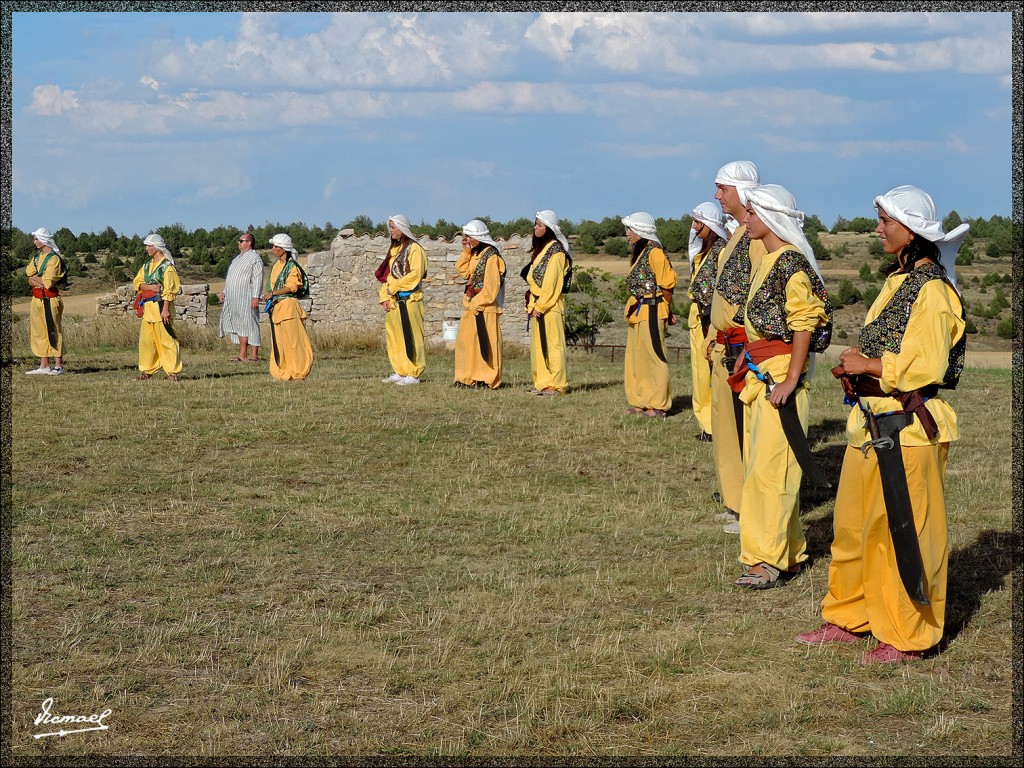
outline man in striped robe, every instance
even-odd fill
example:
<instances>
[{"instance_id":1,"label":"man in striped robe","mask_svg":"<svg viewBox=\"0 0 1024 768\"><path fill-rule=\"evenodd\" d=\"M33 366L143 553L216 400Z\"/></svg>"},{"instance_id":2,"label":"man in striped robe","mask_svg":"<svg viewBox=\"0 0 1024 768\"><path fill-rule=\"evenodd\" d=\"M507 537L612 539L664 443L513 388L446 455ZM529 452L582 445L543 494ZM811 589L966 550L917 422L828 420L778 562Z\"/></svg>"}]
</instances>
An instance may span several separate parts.
<instances>
[{"instance_id":1,"label":"man in striped robe","mask_svg":"<svg viewBox=\"0 0 1024 768\"><path fill-rule=\"evenodd\" d=\"M243 232L238 239L239 255L232 260L226 276L224 289L220 296L222 309L220 320L220 338L230 334L232 342L239 344L239 352L232 360L251 362L257 361L260 342L259 315L259 298L262 290L264 265L259 253L252 248L254 240L251 233Z\"/></svg>"}]
</instances>

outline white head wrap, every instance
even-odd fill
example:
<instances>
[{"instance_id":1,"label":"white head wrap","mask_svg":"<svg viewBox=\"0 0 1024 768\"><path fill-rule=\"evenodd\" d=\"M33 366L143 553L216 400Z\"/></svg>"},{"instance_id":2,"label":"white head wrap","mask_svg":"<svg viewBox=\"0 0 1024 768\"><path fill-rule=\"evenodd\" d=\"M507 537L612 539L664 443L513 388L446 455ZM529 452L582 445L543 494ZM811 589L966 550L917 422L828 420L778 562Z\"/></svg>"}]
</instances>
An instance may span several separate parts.
<instances>
[{"instance_id":1,"label":"white head wrap","mask_svg":"<svg viewBox=\"0 0 1024 768\"><path fill-rule=\"evenodd\" d=\"M730 235L723 224L723 213L717 204L710 202L703 202L693 209L691 215L693 220L704 224L711 228L719 237L728 240ZM703 248L703 241L699 236L696 229L691 228L689 239L689 259L691 267L696 256Z\"/></svg>"},{"instance_id":2,"label":"white head wrap","mask_svg":"<svg viewBox=\"0 0 1024 768\"><path fill-rule=\"evenodd\" d=\"M174 264L174 260L161 235L153 233L147 236L144 241L144 245L148 246L152 246L161 252L172 265Z\"/></svg>"},{"instance_id":3,"label":"white head wrap","mask_svg":"<svg viewBox=\"0 0 1024 768\"><path fill-rule=\"evenodd\" d=\"M44 228L40 228L31 233L34 240L37 240L43 243L60 256L60 251L55 242L54 238L48 230Z\"/></svg>"},{"instance_id":4,"label":"white head wrap","mask_svg":"<svg viewBox=\"0 0 1024 768\"><path fill-rule=\"evenodd\" d=\"M639 236L662 245L657 233L656 226L654 218L648 212L636 212L622 219L621 223Z\"/></svg>"},{"instance_id":5,"label":"white head wrap","mask_svg":"<svg viewBox=\"0 0 1024 768\"><path fill-rule=\"evenodd\" d=\"M741 204L746 205L745 195L746 191L759 185L759 173L755 164L751 161L741 160L728 163L721 167L716 175L715 183L736 188Z\"/></svg>"},{"instance_id":6,"label":"white head wrap","mask_svg":"<svg viewBox=\"0 0 1024 768\"><path fill-rule=\"evenodd\" d=\"M739 226L739 223L737 219L726 212L723 216L723 222L729 234L730 239Z\"/></svg>"},{"instance_id":7,"label":"white head wrap","mask_svg":"<svg viewBox=\"0 0 1024 768\"><path fill-rule=\"evenodd\" d=\"M282 248L290 254L291 258L297 259L298 253L297 249L294 247L291 237L287 234L283 233L279 233L270 238L270 245Z\"/></svg>"},{"instance_id":8,"label":"white head wrap","mask_svg":"<svg viewBox=\"0 0 1024 768\"><path fill-rule=\"evenodd\" d=\"M544 210L536 213L534 218L546 226L562 246L566 253L571 255L569 244L567 239L563 234L560 229L557 216L553 210Z\"/></svg>"},{"instance_id":9,"label":"white head wrap","mask_svg":"<svg viewBox=\"0 0 1024 768\"><path fill-rule=\"evenodd\" d=\"M797 209L795 199L791 193L782 186L769 184L750 189L746 192L747 204L753 208L763 223L777 236L783 241L796 247L807 259L811 266L821 279L821 273L812 249L803 232L804 213Z\"/></svg>"},{"instance_id":10,"label":"white head wrap","mask_svg":"<svg viewBox=\"0 0 1024 768\"><path fill-rule=\"evenodd\" d=\"M969 224L963 223L949 233L943 233L941 222L936 219L936 209L932 199L925 191L913 186L903 184L874 199L874 205L918 235L936 244L940 253L940 261L951 283L956 286L955 263L956 255L969 229Z\"/></svg>"},{"instance_id":11,"label":"white head wrap","mask_svg":"<svg viewBox=\"0 0 1024 768\"><path fill-rule=\"evenodd\" d=\"M414 242L419 242L411 230L409 220L403 215L397 214L389 217L388 222L393 222L402 233L404 235Z\"/></svg>"},{"instance_id":12,"label":"white head wrap","mask_svg":"<svg viewBox=\"0 0 1024 768\"><path fill-rule=\"evenodd\" d=\"M461 233L480 242L493 246L500 254L501 250L491 236L488 227L482 220L474 219L469 222L462 228Z\"/></svg>"}]
</instances>

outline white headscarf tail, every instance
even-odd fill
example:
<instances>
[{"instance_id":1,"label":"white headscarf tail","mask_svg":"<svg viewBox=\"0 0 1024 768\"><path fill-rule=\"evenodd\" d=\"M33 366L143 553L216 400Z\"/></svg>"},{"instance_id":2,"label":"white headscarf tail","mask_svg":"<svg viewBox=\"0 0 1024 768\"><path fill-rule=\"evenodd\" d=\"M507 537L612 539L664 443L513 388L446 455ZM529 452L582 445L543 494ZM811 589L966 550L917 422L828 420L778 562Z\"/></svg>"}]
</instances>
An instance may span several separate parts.
<instances>
[{"instance_id":1,"label":"white headscarf tail","mask_svg":"<svg viewBox=\"0 0 1024 768\"><path fill-rule=\"evenodd\" d=\"M562 246L565 252L571 257L571 253L568 241L561 231L559 225L557 216L553 210L544 210L536 213L534 217L547 227Z\"/></svg>"},{"instance_id":2,"label":"white headscarf tail","mask_svg":"<svg viewBox=\"0 0 1024 768\"><path fill-rule=\"evenodd\" d=\"M722 239L728 240L730 236L723 223L723 214L718 205L712 202L703 202L694 208L691 213L692 219L708 226ZM704 243L695 230L691 227L689 239L689 257L691 269L697 254L702 250Z\"/></svg>"},{"instance_id":3,"label":"white headscarf tail","mask_svg":"<svg viewBox=\"0 0 1024 768\"><path fill-rule=\"evenodd\" d=\"M937 220L934 202L928 194L919 188L909 185L901 185L874 199L874 206L905 226L912 232L936 244L940 253L940 261L950 282L956 287L956 255L969 229L969 224L963 223L948 233L943 232L941 222Z\"/></svg>"},{"instance_id":4,"label":"white headscarf tail","mask_svg":"<svg viewBox=\"0 0 1024 768\"><path fill-rule=\"evenodd\" d=\"M155 233L151 233L144 239L144 245L153 246L163 254L170 264L174 265L174 260L161 235Z\"/></svg>"},{"instance_id":5,"label":"white headscarf tail","mask_svg":"<svg viewBox=\"0 0 1024 768\"><path fill-rule=\"evenodd\" d=\"M30 235L35 239L43 243L60 256L60 251L56 244L54 239L50 232L45 228L39 228Z\"/></svg>"},{"instance_id":6,"label":"white headscarf tail","mask_svg":"<svg viewBox=\"0 0 1024 768\"><path fill-rule=\"evenodd\" d=\"M803 232L804 213L796 208L796 201L792 194L782 186L771 184L756 187L747 191L747 204L753 207L758 216L773 233L785 242L794 246L804 255L819 278L822 276L813 251Z\"/></svg>"},{"instance_id":7,"label":"white headscarf tail","mask_svg":"<svg viewBox=\"0 0 1024 768\"><path fill-rule=\"evenodd\" d=\"M404 235L414 242L419 242L413 233L411 229L410 223L406 216L400 214L396 214L389 217L388 222L393 222L402 233Z\"/></svg>"}]
</instances>

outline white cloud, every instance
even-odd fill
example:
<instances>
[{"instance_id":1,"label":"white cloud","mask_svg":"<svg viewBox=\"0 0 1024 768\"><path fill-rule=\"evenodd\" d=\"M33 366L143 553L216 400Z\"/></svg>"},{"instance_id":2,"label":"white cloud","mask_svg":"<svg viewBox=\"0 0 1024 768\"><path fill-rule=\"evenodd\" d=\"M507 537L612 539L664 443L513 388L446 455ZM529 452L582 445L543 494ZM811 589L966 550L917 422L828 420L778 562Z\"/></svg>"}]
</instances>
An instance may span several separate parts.
<instances>
[{"instance_id":1,"label":"white cloud","mask_svg":"<svg viewBox=\"0 0 1024 768\"><path fill-rule=\"evenodd\" d=\"M155 79L148 75L144 75L139 79L139 83L144 86L156 91L160 91L160 84Z\"/></svg>"},{"instance_id":2,"label":"white cloud","mask_svg":"<svg viewBox=\"0 0 1024 768\"><path fill-rule=\"evenodd\" d=\"M325 186L323 192L323 198L326 202L334 197L338 187L338 181L337 177L331 177Z\"/></svg>"},{"instance_id":3,"label":"white cloud","mask_svg":"<svg viewBox=\"0 0 1024 768\"><path fill-rule=\"evenodd\" d=\"M34 88L32 92L32 99L27 109L31 112L42 115L58 115L78 109L78 96L75 91L62 89L56 85L42 85Z\"/></svg>"},{"instance_id":4,"label":"white cloud","mask_svg":"<svg viewBox=\"0 0 1024 768\"><path fill-rule=\"evenodd\" d=\"M431 101L443 108L443 101L462 112L533 113L572 113L588 111L588 103L586 98L569 87L556 83L503 82L481 82L464 90L446 95L439 101L431 96Z\"/></svg>"}]
</instances>

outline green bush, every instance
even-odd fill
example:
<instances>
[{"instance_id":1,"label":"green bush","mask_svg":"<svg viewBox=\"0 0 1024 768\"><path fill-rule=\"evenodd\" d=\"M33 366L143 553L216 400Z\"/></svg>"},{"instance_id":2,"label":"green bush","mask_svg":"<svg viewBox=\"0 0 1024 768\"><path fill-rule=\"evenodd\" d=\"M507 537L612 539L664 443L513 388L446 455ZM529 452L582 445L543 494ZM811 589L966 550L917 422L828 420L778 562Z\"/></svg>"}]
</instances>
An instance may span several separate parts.
<instances>
[{"instance_id":1,"label":"green bush","mask_svg":"<svg viewBox=\"0 0 1024 768\"><path fill-rule=\"evenodd\" d=\"M869 307L874 303L880 292L880 287L872 285L863 290L862 299L865 305Z\"/></svg>"},{"instance_id":2,"label":"green bush","mask_svg":"<svg viewBox=\"0 0 1024 768\"><path fill-rule=\"evenodd\" d=\"M27 275L23 273L18 273L11 276L11 294L14 296L24 296L31 295L31 286L29 283Z\"/></svg>"},{"instance_id":3,"label":"green bush","mask_svg":"<svg viewBox=\"0 0 1024 768\"><path fill-rule=\"evenodd\" d=\"M832 303L835 308L840 308L848 305L857 303L862 298L861 294L852 283L851 281L844 279L839 285L837 290L831 295Z\"/></svg>"},{"instance_id":4,"label":"green bush","mask_svg":"<svg viewBox=\"0 0 1024 768\"><path fill-rule=\"evenodd\" d=\"M964 266L973 264L973 252L971 249L961 248L957 255L955 262L956 266Z\"/></svg>"},{"instance_id":5,"label":"green bush","mask_svg":"<svg viewBox=\"0 0 1024 768\"><path fill-rule=\"evenodd\" d=\"M1015 322L1013 316L1000 322L996 328L996 335L1001 338L1008 339L1015 339L1016 335Z\"/></svg>"},{"instance_id":6,"label":"green bush","mask_svg":"<svg viewBox=\"0 0 1024 768\"><path fill-rule=\"evenodd\" d=\"M862 281L869 282L875 281L877 277L871 267L869 263L864 263L859 270L859 276Z\"/></svg>"},{"instance_id":7,"label":"green bush","mask_svg":"<svg viewBox=\"0 0 1024 768\"><path fill-rule=\"evenodd\" d=\"M978 329L976 325L973 320L967 316L965 326L965 332L969 334L978 334Z\"/></svg>"},{"instance_id":8,"label":"green bush","mask_svg":"<svg viewBox=\"0 0 1024 768\"><path fill-rule=\"evenodd\" d=\"M628 256L630 252L630 247L628 241L623 237L611 237L604 243L604 249L607 254L623 257Z\"/></svg>"}]
</instances>

